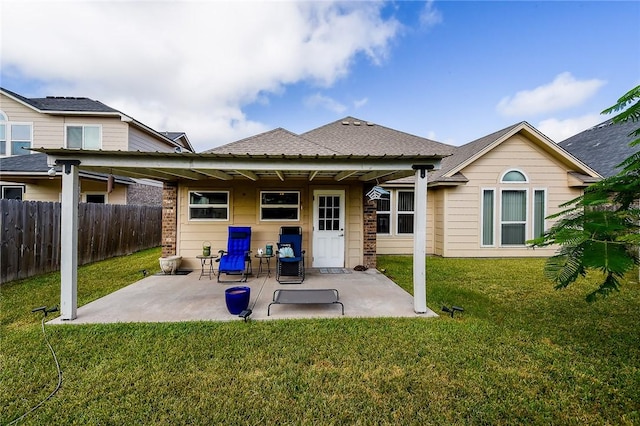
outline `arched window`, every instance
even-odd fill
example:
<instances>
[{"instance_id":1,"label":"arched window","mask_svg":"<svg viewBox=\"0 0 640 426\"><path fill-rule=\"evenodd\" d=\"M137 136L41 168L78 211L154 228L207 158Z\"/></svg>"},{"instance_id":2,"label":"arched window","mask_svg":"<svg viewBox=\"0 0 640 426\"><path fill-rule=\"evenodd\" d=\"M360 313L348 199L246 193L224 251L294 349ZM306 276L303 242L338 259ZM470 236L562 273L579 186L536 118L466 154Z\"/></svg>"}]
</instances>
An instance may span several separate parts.
<instances>
[{"instance_id":1,"label":"arched window","mask_svg":"<svg viewBox=\"0 0 640 426\"><path fill-rule=\"evenodd\" d=\"M525 175L521 172L517 170L510 170L504 174L501 180L501 182L505 183L516 182L526 182L528 181Z\"/></svg>"},{"instance_id":2,"label":"arched window","mask_svg":"<svg viewBox=\"0 0 640 426\"><path fill-rule=\"evenodd\" d=\"M0 111L0 122L4 122L8 121L7 115L1 110Z\"/></svg>"}]
</instances>

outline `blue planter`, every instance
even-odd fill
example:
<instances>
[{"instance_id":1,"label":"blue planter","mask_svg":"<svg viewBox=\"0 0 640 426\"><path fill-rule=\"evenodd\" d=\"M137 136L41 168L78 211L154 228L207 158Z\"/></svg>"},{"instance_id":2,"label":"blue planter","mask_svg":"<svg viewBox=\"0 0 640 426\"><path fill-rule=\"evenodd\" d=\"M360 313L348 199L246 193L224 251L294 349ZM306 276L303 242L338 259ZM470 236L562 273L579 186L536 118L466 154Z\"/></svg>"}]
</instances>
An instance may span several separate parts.
<instances>
[{"instance_id":1,"label":"blue planter","mask_svg":"<svg viewBox=\"0 0 640 426\"><path fill-rule=\"evenodd\" d=\"M250 298L250 287L232 287L225 290L225 299L227 308L231 314L236 315L240 314L243 310L247 309L249 304Z\"/></svg>"}]
</instances>

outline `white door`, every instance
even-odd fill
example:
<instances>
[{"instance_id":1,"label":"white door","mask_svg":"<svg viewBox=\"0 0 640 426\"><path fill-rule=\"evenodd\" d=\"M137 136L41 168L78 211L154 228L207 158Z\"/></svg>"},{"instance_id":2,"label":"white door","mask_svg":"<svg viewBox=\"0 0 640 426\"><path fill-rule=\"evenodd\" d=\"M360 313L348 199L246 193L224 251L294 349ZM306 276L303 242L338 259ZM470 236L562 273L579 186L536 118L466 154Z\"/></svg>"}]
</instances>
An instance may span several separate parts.
<instances>
[{"instance_id":1,"label":"white door","mask_svg":"<svg viewBox=\"0 0 640 426\"><path fill-rule=\"evenodd\" d=\"M313 267L344 267L345 235L345 190L314 190L314 212L313 239Z\"/></svg>"}]
</instances>

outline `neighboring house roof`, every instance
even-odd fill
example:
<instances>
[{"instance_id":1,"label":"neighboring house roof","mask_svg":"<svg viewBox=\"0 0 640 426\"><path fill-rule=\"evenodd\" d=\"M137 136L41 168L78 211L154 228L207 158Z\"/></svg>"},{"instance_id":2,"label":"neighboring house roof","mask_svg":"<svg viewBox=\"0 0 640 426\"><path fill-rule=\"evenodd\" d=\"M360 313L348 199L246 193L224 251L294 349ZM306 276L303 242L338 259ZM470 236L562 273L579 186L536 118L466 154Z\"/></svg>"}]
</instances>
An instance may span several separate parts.
<instances>
[{"instance_id":1,"label":"neighboring house roof","mask_svg":"<svg viewBox=\"0 0 640 426\"><path fill-rule=\"evenodd\" d=\"M185 148L194 151L187 139L187 146L170 138L165 134L157 131L123 113L100 102L84 97L57 97L51 96L43 98L28 98L4 88L0 87L0 92L13 99L41 113L55 115L88 115L117 117L135 127L153 136L171 146Z\"/></svg>"},{"instance_id":2,"label":"neighboring house roof","mask_svg":"<svg viewBox=\"0 0 640 426\"><path fill-rule=\"evenodd\" d=\"M515 134L522 132L529 135L543 147L547 152L552 152L563 158L577 169L572 175L585 184L595 182L598 178L597 173L593 170L549 139L528 123L523 121L482 137L457 148L451 156L443 158L440 169L429 173L429 186L444 185L458 185L468 181L461 171L467 166ZM390 184L412 184L414 176L388 182Z\"/></svg>"},{"instance_id":3,"label":"neighboring house roof","mask_svg":"<svg viewBox=\"0 0 640 426\"><path fill-rule=\"evenodd\" d=\"M558 145L571 153L594 169L604 177L608 177L617 174L621 169L616 167L634 153L638 152L639 148L628 146L635 138L629 135L639 127L637 122L630 121L619 123L615 123L610 119L562 141Z\"/></svg>"},{"instance_id":4,"label":"neighboring house roof","mask_svg":"<svg viewBox=\"0 0 640 426\"><path fill-rule=\"evenodd\" d=\"M29 154L0 158L0 177L5 180L9 180L13 178L35 177L40 178L51 178L48 172L50 168L47 162L47 155L42 153ZM106 181L109 175L107 174L85 171L79 171L80 177ZM131 184L135 181L127 177L118 176L114 176L116 182L124 184ZM56 171L56 175L60 175L61 171L61 166L53 166Z\"/></svg>"}]
</instances>

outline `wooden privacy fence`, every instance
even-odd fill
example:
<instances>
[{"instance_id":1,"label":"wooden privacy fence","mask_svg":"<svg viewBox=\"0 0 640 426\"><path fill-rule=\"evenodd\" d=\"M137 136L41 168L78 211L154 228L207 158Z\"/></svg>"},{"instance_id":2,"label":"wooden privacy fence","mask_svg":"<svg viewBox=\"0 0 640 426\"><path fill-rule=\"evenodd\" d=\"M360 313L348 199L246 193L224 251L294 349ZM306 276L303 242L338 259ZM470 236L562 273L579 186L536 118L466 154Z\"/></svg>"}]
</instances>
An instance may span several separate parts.
<instances>
[{"instance_id":1,"label":"wooden privacy fence","mask_svg":"<svg viewBox=\"0 0 640 426\"><path fill-rule=\"evenodd\" d=\"M0 282L5 283L10 281L60 269L60 251L61 207L60 203L0 199ZM78 264L81 265L161 245L162 208L154 206L120 205L111 205L88 203L80 203L78 215Z\"/></svg>"}]
</instances>

